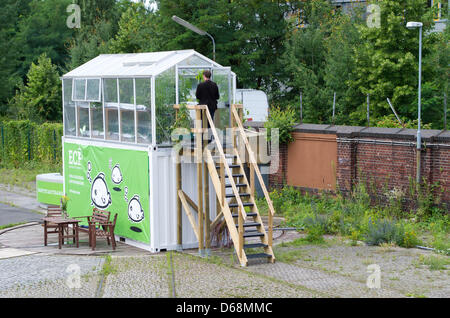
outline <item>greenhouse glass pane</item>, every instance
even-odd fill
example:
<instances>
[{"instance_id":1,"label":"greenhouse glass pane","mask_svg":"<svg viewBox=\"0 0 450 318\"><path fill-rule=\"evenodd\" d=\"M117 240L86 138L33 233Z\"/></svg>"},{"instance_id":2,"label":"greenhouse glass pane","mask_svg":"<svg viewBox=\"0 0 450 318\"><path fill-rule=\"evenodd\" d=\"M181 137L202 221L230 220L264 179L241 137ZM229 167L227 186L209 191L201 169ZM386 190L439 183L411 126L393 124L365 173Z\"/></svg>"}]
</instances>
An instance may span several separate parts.
<instances>
[{"instance_id":1,"label":"greenhouse glass pane","mask_svg":"<svg viewBox=\"0 0 450 318\"><path fill-rule=\"evenodd\" d=\"M122 110L121 108L121 136L122 136L121 140L127 142L135 142L135 124L134 111L132 110Z\"/></svg>"},{"instance_id":2,"label":"greenhouse glass pane","mask_svg":"<svg viewBox=\"0 0 450 318\"><path fill-rule=\"evenodd\" d=\"M119 130L118 113L118 109L116 108L105 108L106 132L106 139L109 140L119 140Z\"/></svg>"},{"instance_id":3,"label":"greenhouse glass pane","mask_svg":"<svg viewBox=\"0 0 450 318\"><path fill-rule=\"evenodd\" d=\"M147 108L147 110L137 111L138 131L138 143L151 144L152 140L151 121L151 112L150 108Z\"/></svg>"},{"instance_id":4,"label":"greenhouse glass pane","mask_svg":"<svg viewBox=\"0 0 450 318\"><path fill-rule=\"evenodd\" d=\"M136 89L136 101L137 121L138 143L151 144L152 140L151 117L151 79L150 78L146 79L135 79Z\"/></svg>"},{"instance_id":5,"label":"greenhouse glass pane","mask_svg":"<svg viewBox=\"0 0 450 318\"><path fill-rule=\"evenodd\" d=\"M85 97L86 81L85 79L74 79L74 100L84 101L86 96Z\"/></svg>"},{"instance_id":6,"label":"greenhouse glass pane","mask_svg":"<svg viewBox=\"0 0 450 318\"><path fill-rule=\"evenodd\" d=\"M184 60L177 65L181 66L211 66L211 63L197 56L194 55Z\"/></svg>"},{"instance_id":7,"label":"greenhouse glass pane","mask_svg":"<svg viewBox=\"0 0 450 318\"><path fill-rule=\"evenodd\" d=\"M116 103L118 102L117 97L118 99L117 90L117 79L105 79L104 82L104 86L105 102L110 103Z\"/></svg>"},{"instance_id":8,"label":"greenhouse glass pane","mask_svg":"<svg viewBox=\"0 0 450 318\"><path fill-rule=\"evenodd\" d=\"M218 86L219 90L220 98L218 101L218 108L230 107L229 106L230 101L229 98L229 71L227 70L213 70L213 80Z\"/></svg>"},{"instance_id":9,"label":"greenhouse glass pane","mask_svg":"<svg viewBox=\"0 0 450 318\"><path fill-rule=\"evenodd\" d=\"M179 103L187 103L196 104L197 100L195 95L197 86L200 82L202 75L203 70L195 69L179 69Z\"/></svg>"},{"instance_id":10,"label":"greenhouse glass pane","mask_svg":"<svg viewBox=\"0 0 450 318\"><path fill-rule=\"evenodd\" d=\"M103 139L104 138L103 125L103 111L102 104L100 103L91 103L91 110L92 130L92 137L95 138Z\"/></svg>"},{"instance_id":11,"label":"greenhouse glass pane","mask_svg":"<svg viewBox=\"0 0 450 318\"><path fill-rule=\"evenodd\" d=\"M131 79L119 79L119 94L120 104L129 104L134 105L134 99L133 80Z\"/></svg>"},{"instance_id":12,"label":"greenhouse glass pane","mask_svg":"<svg viewBox=\"0 0 450 318\"><path fill-rule=\"evenodd\" d=\"M64 135L69 136L76 136L76 125L75 108L75 104L72 100L72 79L63 79L64 89Z\"/></svg>"},{"instance_id":13,"label":"greenhouse glass pane","mask_svg":"<svg viewBox=\"0 0 450 318\"><path fill-rule=\"evenodd\" d=\"M141 105L146 107L150 107L151 105L151 79L149 78L146 78L142 79L137 79L135 80L136 86L136 103L139 107Z\"/></svg>"},{"instance_id":14,"label":"greenhouse glass pane","mask_svg":"<svg viewBox=\"0 0 450 318\"><path fill-rule=\"evenodd\" d=\"M90 137L89 112L89 103L78 103L77 106L78 110L79 132L79 136L84 137Z\"/></svg>"},{"instance_id":15,"label":"greenhouse glass pane","mask_svg":"<svg viewBox=\"0 0 450 318\"><path fill-rule=\"evenodd\" d=\"M170 143L171 127L175 121L175 111L173 107L176 98L175 83L175 67L172 68L158 75L155 79L155 92L156 124L156 136L157 144L166 144Z\"/></svg>"},{"instance_id":16,"label":"greenhouse glass pane","mask_svg":"<svg viewBox=\"0 0 450 318\"><path fill-rule=\"evenodd\" d=\"M87 79L87 93L86 100L89 101L100 101L100 80L98 79Z\"/></svg>"}]
</instances>

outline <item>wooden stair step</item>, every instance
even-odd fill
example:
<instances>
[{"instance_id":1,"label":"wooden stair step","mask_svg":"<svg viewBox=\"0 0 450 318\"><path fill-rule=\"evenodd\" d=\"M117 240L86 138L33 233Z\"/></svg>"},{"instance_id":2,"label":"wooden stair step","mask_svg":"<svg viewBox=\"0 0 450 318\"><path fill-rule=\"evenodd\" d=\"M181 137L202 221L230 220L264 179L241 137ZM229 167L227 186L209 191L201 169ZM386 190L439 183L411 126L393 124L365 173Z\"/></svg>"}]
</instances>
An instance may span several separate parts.
<instances>
[{"instance_id":1,"label":"wooden stair step","mask_svg":"<svg viewBox=\"0 0 450 318\"><path fill-rule=\"evenodd\" d=\"M249 197L250 195L250 193L240 193L240 197ZM235 196L235 194L233 193L231 194L226 194L225 198L226 197L227 198L234 198Z\"/></svg>"},{"instance_id":2,"label":"wooden stair step","mask_svg":"<svg viewBox=\"0 0 450 318\"><path fill-rule=\"evenodd\" d=\"M251 207L255 205L254 204L250 202L244 202L243 205L244 207L247 206ZM233 204L229 204L230 209L231 208L235 208L239 206L239 204L237 203L231 203Z\"/></svg>"},{"instance_id":3,"label":"wooden stair step","mask_svg":"<svg viewBox=\"0 0 450 318\"><path fill-rule=\"evenodd\" d=\"M246 184L236 184L236 187L245 187L248 185ZM226 184L225 186L226 188L230 188L233 186L230 184Z\"/></svg>"},{"instance_id":4,"label":"wooden stair step","mask_svg":"<svg viewBox=\"0 0 450 318\"><path fill-rule=\"evenodd\" d=\"M265 253L257 253L255 254L247 254L247 259L266 258L271 258L272 256L272 255Z\"/></svg>"},{"instance_id":5,"label":"wooden stair step","mask_svg":"<svg viewBox=\"0 0 450 318\"><path fill-rule=\"evenodd\" d=\"M268 247L268 245L263 243L253 243L249 244L244 244L244 249L259 248L264 248Z\"/></svg>"},{"instance_id":6,"label":"wooden stair step","mask_svg":"<svg viewBox=\"0 0 450 318\"><path fill-rule=\"evenodd\" d=\"M257 231L246 231L245 233L244 231L243 237L263 237L264 235L265 234Z\"/></svg>"},{"instance_id":7,"label":"wooden stair step","mask_svg":"<svg viewBox=\"0 0 450 318\"><path fill-rule=\"evenodd\" d=\"M255 222L247 222L249 223L245 223L244 222L243 227L254 227L261 226L261 223ZM237 229L239 226L237 223L236 225Z\"/></svg>"},{"instance_id":8,"label":"wooden stair step","mask_svg":"<svg viewBox=\"0 0 450 318\"><path fill-rule=\"evenodd\" d=\"M237 164L230 164L229 167L232 168L238 168L241 166ZM215 167L217 168L215 169L220 169L220 165Z\"/></svg>"},{"instance_id":9,"label":"wooden stair step","mask_svg":"<svg viewBox=\"0 0 450 318\"><path fill-rule=\"evenodd\" d=\"M231 176L236 177L244 177L244 175L242 174L234 174ZM225 178L228 178L228 175L225 175ZM220 176L219 177L220 179Z\"/></svg>"},{"instance_id":10,"label":"wooden stair step","mask_svg":"<svg viewBox=\"0 0 450 318\"><path fill-rule=\"evenodd\" d=\"M257 216L257 213L255 212L250 212L245 214L248 214L246 215L251 217L253 216ZM236 212L236 214L232 214L233 219L234 217L238 217L239 216Z\"/></svg>"}]
</instances>

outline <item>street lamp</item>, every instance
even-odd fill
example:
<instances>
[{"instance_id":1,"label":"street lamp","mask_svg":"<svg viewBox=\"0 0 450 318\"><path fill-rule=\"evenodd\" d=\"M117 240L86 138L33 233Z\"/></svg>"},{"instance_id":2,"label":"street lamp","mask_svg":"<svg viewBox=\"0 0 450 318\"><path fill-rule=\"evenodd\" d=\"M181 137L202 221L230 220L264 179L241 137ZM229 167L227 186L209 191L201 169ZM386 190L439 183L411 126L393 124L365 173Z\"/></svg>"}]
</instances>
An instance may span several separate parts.
<instances>
[{"instance_id":1,"label":"street lamp","mask_svg":"<svg viewBox=\"0 0 450 318\"><path fill-rule=\"evenodd\" d=\"M416 179L417 187L420 183L421 149L421 74L422 68L421 64L422 56L422 31L423 23L419 22L408 22L406 26L408 29L412 29L419 28L419 71L418 94L418 118L417 141L417 150L416 157L417 155Z\"/></svg>"},{"instance_id":2,"label":"street lamp","mask_svg":"<svg viewBox=\"0 0 450 318\"><path fill-rule=\"evenodd\" d=\"M213 59L215 62L215 41L213 37L208 33L205 31L200 29L188 22L174 15L173 17L172 15L172 20L181 25L200 35L205 36L205 35L211 38L213 45Z\"/></svg>"}]
</instances>

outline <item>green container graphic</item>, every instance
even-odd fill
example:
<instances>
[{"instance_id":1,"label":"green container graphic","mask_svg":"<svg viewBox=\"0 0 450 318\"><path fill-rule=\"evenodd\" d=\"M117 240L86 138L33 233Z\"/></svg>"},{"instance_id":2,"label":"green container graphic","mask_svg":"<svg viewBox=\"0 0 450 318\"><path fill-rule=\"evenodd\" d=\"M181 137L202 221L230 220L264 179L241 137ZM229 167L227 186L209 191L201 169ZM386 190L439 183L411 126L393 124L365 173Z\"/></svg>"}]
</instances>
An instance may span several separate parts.
<instances>
[{"instance_id":1,"label":"green container graphic","mask_svg":"<svg viewBox=\"0 0 450 318\"><path fill-rule=\"evenodd\" d=\"M60 205L60 200L63 195L63 181L62 176L58 173L53 174L42 174L37 176L36 179L37 200L41 203L51 205Z\"/></svg>"},{"instance_id":2,"label":"green container graphic","mask_svg":"<svg viewBox=\"0 0 450 318\"><path fill-rule=\"evenodd\" d=\"M150 243L149 183L149 160L147 151L132 150L89 145L81 145L73 143L64 142L64 176L65 192L69 199L68 204L68 213L71 217L92 215L93 208L110 211L112 221L114 214L118 214L115 231L116 235L124 237L148 244Z\"/></svg>"}]
</instances>

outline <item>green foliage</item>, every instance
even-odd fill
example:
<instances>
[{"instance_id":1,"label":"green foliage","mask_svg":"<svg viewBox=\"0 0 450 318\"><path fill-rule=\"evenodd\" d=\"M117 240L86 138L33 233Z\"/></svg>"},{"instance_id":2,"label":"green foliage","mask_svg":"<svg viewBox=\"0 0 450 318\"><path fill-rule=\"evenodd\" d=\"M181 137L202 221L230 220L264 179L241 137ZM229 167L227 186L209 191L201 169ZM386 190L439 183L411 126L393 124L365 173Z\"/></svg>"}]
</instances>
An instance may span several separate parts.
<instances>
[{"instance_id":1,"label":"green foliage","mask_svg":"<svg viewBox=\"0 0 450 318\"><path fill-rule=\"evenodd\" d=\"M25 72L22 74L19 70L22 65L18 58L17 53L20 47L20 46L17 40L17 25L21 16L29 14L29 5L30 0L17 1L15 0L5 0L0 2L0 21L2 21L0 28L0 41L2 44L0 47L0 80L2 84L0 87L0 116L4 116L8 109L7 105L8 101L14 94L14 88L21 82Z\"/></svg>"},{"instance_id":2,"label":"green foliage","mask_svg":"<svg viewBox=\"0 0 450 318\"><path fill-rule=\"evenodd\" d=\"M307 241L311 243L323 243L324 241L323 235L324 233L322 227L319 225L315 225L307 228L307 235L305 239Z\"/></svg>"},{"instance_id":3,"label":"green foliage","mask_svg":"<svg viewBox=\"0 0 450 318\"><path fill-rule=\"evenodd\" d=\"M158 34L157 25L159 19L157 14L147 9L146 8L143 3L132 3L122 15L118 24L119 29L114 39L111 40L109 44L109 51L112 53L134 53L158 51L161 46L159 42L161 39L161 34Z\"/></svg>"},{"instance_id":4,"label":"green foliage","mask_svg":"<svg viewBox=\"0 0 450 318\"><path fill-rule=\"evenodd\" d=\"M170 141L171 128L175 122L175 109L172 107L175 103L175 69L174 67L158 75L155 80L155 92L156 114L156 136L158 144Z\"/></svg>"},{"instance_id":5,"label":"green foliage","mask_svg":"<svg viewBox=\"0 0 450 318\"><path fill-rule=\"evenodd\" d=\"M0 163L2 167L12 167L16 168L23 167L30 162L38 162L41 164L60 163L62 154L61 141L61 137L63 133L63 129L62 124L56 123L46 123L39 125L28 120L20 120L18 121L5 121L0 123L0 135L1 139L0 150Z\"/></svg>"},{"instance_id":6,"label":"green foliage","mask_svg":"<svg viewBox=\"0 0 450 318\"><path fill-rule=\"evenodd\" d=\"M448 265L450 265L450 261L449 258L440 256L435 256L431 255L431 256L420 255L419 258L419 264L429 266L430 271L431 270L446 270Z\"/></svg>"},{"instance_id":7,"label":"green foliage","mask_svg":"<svg viewBox=\"0 0 450 318\"><path fill-rule=\"evenodd\" d=\"M286 217L284 225L298 228L306 231L307 237L303 240L316 243L320 242L323 234L339 235L350 239L351 244L356 245L359 240L363 240L367 243L375 245L386 244L395 244L402 247L408 248L423 244L434 247L438 252L447 254L450 247L450 219L445 211L434 206L432 214L422 218L418 217L417 211L413 211L409 214L403 210L401 205L372 206L366 185L360 181L353 190L350 196L344 198L340 195L332 196L328 194L314 195L304 194L292 187L286 186L279 190L272 191L270 195L277 213ZM390 202L393 203L405 195L394 190Z\"/></svg>"},{"instance_id":8,"label":"green foliage","mask_svg":"<svg viewBox=\"0 0 450 318\"><path fill-rule=\"evenodd\" d=\"M424 58L428 56L426 32L432 27L431 11L427 9L423 2L419 0L408 0L402 1L388 0L375 3L381 7L381 19L379 28L362 25L358 28L362 44L356 47L354 57L355 65L352 80L347 83L351 89L360 93L359 105L355 104L356 110L349 115L356 120L364 121L365 113L360 111L365 109L365 95L370 93L371 117L378 118L390 114L391 111L386 101L387 96L391 99L393 105L397 105L397 112L401 115L412 119L417 117L417 111L410 107L417 99L416 95L418 78L418 31L406 29L406 21L422 21L424 25ZM424 69L422 81L430 78L430 74Z\"/></svg>"},{"instance_id":9,"label":"green foliage","mask_svg":"<svg viewBox=\"0 0 450 318\"><path fill-rule=\"evenodd\" d=\"M132 5L131 1L122 0L118 1L112 0L76 0L75 3L79 4L81 9L82 23L82 27L74 31L74 34L70 41L68 49L70 56L70 60L67 64L67 69L71 70L96 57L100 54L112 53L109 48L111 42L117 34L119 28L118 23L123 13Z\"/></svg>"},{"instance_id":10,"label":"green foliage","mask_svg":"<svg viewBox=\"0 0 450 318\"><path fill-rule=\"evenodd\" d=\"M377 220L375 221L369 220L368 231L365 237L365 242L370 245L380 245L383 243L394 243L400 246L403 242L404 234L400 227L398 226L396 222L386 219L382 220Z\"/></svg>"},{"instance_id":11,"label":"green foliage","mask_svg":"<svg viewBox=\"0 0 450 318\"><path fill-rule=\"evenodd\" d=\"M73 30L67 27L66 20L68 15L66 11L67 6L73 1L69 0L48 0L44 1L38 0L32 0L29 4L29 14L21 15L18 24L18 28L15 40L20 47L18 48L17 57L21 62L19 69L22 76L26 73L32 62L35 62L39 56L45 53L59 67L63 67L68 57L66 46L73 34Z\"/></svg>"},{"instance_id":12,"label":"green foliage","mask_svg":"<svg viewBox=\"0 0 450 318\"><path fill-rule=\"evenodd\" d=\"M176 142L177 141L181 140L182 136L182 135L186 135L190 137L191 119L189 111L186 106L186 104L181 104L179 109L178 110L175 122L174 123L171 128L171 133L172 141Z\"/></svg>"},{"instance_id":13,"label":"green foliage","mask_svg":"<svg viewBox=\"0 0 450 318\"><path fill-rule=\"evenodd\" d=\"M272 107L269 116L268 120L264 123L264 127L267 129L268 135L267 139L270 141L272 138L272 129L278 129L279 139L279 144L288 143L294 140L292 136L291 133L293 131L293 127L295 123L295 112L290 108L283 110L277 107Z\"/></svg>"},{"instance_id":14,"label":"green foliage","mask_svg":"<svg viewBox=\"0 0 450 318\"><path fill-rule=\"evenodd\" d=\"M15 97L11 100L11 107L16 112L18 119L30 119L37 122L50 121L60 121L62 116L61 93L61 87L57 68L44 53L39 58L36 64L32 63L27 75L27 82L26 86L21 86Z\"/></svg>"},{"instance_id":15,"label":"green foliage","mask_svg":"<svg viewBox=\"0 0 450 318\"><path fill-rule=\"evenodd\" d=\"M418 119L410 120L405 117L402 117L401 119L404 125L403 127L398 121L394 114L389 114L378 119L375 124L375 127L396 128L402 128L417 129L418 123ZM433 124L430 123L426 124L422 124L422 129L432 129L432 125Z\"/></svg>"}]
</instances>

